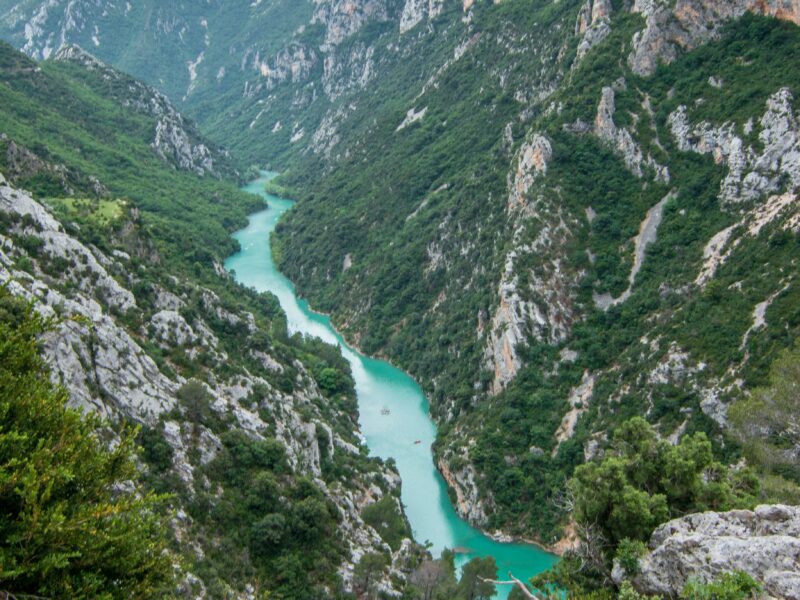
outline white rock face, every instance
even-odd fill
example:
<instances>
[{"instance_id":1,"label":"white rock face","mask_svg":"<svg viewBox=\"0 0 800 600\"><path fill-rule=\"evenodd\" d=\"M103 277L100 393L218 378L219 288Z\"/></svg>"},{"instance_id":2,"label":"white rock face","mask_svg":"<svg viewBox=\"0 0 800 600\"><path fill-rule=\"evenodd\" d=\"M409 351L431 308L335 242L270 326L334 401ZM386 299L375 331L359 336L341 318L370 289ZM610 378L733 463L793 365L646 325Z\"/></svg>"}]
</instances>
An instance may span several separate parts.
<instances>
[{"instance_id":1,"label":"white rock face","mask_svg":"<svg viewBox=\"0 0 800 600\"><path fill-rule=\"evenodd\" d=\"M572 438L575 428L580 417L589 408L589 404L592 399L596 377L586 371L582 378L581 384L573 388L568 399L570 409L564 416L555 434L557 442L556 446L552 449L552 457L555 457L558 453L559 448L562 443Z\"/></svg>"},{"instance_id":2,"label":"white rock face","mask_svg":"<svg viewBox=\"0 0 800 600\"><path fill-rule=\"evenodd\" d=\"M541 176L546 176L548 164L552 157L552 147L549 140L544 136L538 133L533 135L531 139L523 144L518 153L517 167L509 196L509 210L524 207L527 195L535 179Z\"/></svg>"},{"instance_id":3,"label":"white rock face","mask_svg":"<svg viewBox=\"0 0 800 600\"><path fill-rule=\"evenodd\" d=\"M725 203L732 204L756 199L767 193L779 190L785 177L794 189L800 186L800 121L793 108L794 99L790 91L784 87L771 95L767 102L766 109L760 120L761 130L758 137L764 150L760 151L746 144L736 133L736 124L728 122L717 127L705 121L693 126L689 121L687 107L681 105L668 119L672 134L681 150L713 155L716 163L727 165L728 172L721 185L720 197Z\"/></svg>"},{"instance_id":4,"label":"white rock face","mask_svg":"<svg viewBox=\"0 0 800 600\"><path fill-rule=\"evenodd\" d=\"M800 597L800 507L780 505L760 505L754 511L738 510L721 513L713 512L694 514L668 522L657 529L651 537L649 553L640 560L641 573L632 580L636 588L644 593L676 597L690 577L709 581L731 571L742 570L763 583L767 594L771 597L793 599ZM614 571L614 579L620 583L625 575L617 564Z\"/></svg>"},{"instance_id":5,"label":"white rock face","mask_svg":"<svg viewBox=\"0 0 800 600\"><path fill-rule=\"evenodd\" d=\"M579 13L575 28L575 34L583 36L578 46L576 64L595 46L603 41L611 31L610 20L612 8L609 0L587 0Z\"/></svg>"},{"instance_id":6,"label":"white rock face","mask_svg":"<svg viewBox=\"0 0 800 600\"><path fill-rule=\"evenodd\" d=\"M745 213L737 222L716 233L707 243L703 252L703 263L699 273L695 280L695 284L703 286L714 277L718 268L726 263L739 245L744 239L758 236L762 229L771 223L780 223L783 229L795 232L800 231L800 204L796 193L788 192L783 194L770 196Z\"/></svg>"},{"instance_id":7,"label":"white rock face","mask_svg":"<svg viewBox=\"0 0 800 600\"><path fill-rule=\"evenodd\" d=\"M480 527L486 524L493 505L491 497L485 500L481 499L476 479L477 475L473 466L469 464L457 471L450 468L445 460L441 460L438 465L441 473L450 488L456 492L455 508L460 517L474 525Z\"/></svg>"},{"instance_id":8,"label":"white rock face","mask_svg":"<svg viewBox=\"0 0 800 600\"><path fill-rule=\"evenodd\" d=\"M439 15L443 9L444 0L406 0L401 17L400 24L400 34L405 33L412 29L425 18L433 18Z\"/></svg>"},{"instance_id":9,"label":"white rock face","mask_svg":"<svg viewBox=\"0 0 800 600\"><path fill-rule=\"evenodd\" d=\"M555 248L565 243L572 233L566 216L556 199L536 194L536 180L546 175L549 162L552 158L552 145L544 135L534 134L521 147L515 159L516 167L509 173L507 211L515 221L512 248L506 255L498 288L498 303L489 325L484 354L486 365L494 374L491 392L497 395L515 376L523 364L516 348L530 336L556 344L567 337L572 319L572 275L565 270ZM520 257L536 253L553 257L528 274L529 286L521 287L515 265ZM529 225L534 226L536 232L532 239L527 239Z\"/></svg>"},{"instance_id":10,"label":"white rock face","mask_svg":"<svg viewBox=\"0 0 800 600\"><path fill-rule=\"evenodd\" d=\"M123 416L142 422L154 422L159 415L175 406L174 394L179 386L162 375L155 364L124 329L118 326L106 310L111 307L123 311L135 306L133 295L112 278L90 250L64 232L60 225L41 205L26 194L7 186L0 186L0 211L21 216L29 215L38 227L25 229L26 234L38 236L44 243L44 248L51 257L71 260L72 266L60 274L63 280L76 283L79 290L74 296L68 297L41 279L13 269L13 260L6 256L0 263L0 282L8 282L13 293L34 301L37 310L48 317L60 313L80 320L64 320L58 328L45 336L43 349L54 379L70 388L72 405L97 412L106 417ZM9 238L0 235L1 246L12 248L13 244ZM113 262L107 257L102 257L104 264Z\"/></svg>"},{"instance_id":11,"label":"white rock face","mask_svg":"<svg viewBox=\"0 0 800 600\"><path fill-rule=\"evenodd\" d=\"M312 23L320 23L325 25L326 29L325 42L321 50L326 51L338 44L343 40L356 32L370 20L384 21L388 19L385 2L378 0L314 0L315 8Z\"/></svg>"},{"instance_id":12,"label":"white rock face","mask_svg":"<svg viewBox=\"0 0 800 600\"><path fill-rule=\"evenodd\" d=\"M72 406L95 412L111 420L125 419L158 427L173 451L172 471L183 483L191 496L196 484L194 469L213 460L223 446L219 436L206 427L172 416L161 424L166 413L181 415L185 410L178 397L184 378L165 376L140 345L140 341L117 322L111 309L122 311L136 306L134 296L109 274L109 270L122 272L118 255L105 256L69 236L48 210L27 194L10 187L0 173L0 212L27 219L0 233L0 285L7 285L12 293L33 302L35 310L46 316L61 316L63 322L43 337L43 354L54 380L68 389ZM207 373L211 410L232 421L232 426L257 439L269 432L283 444L291 469L312 478L339 510L342 541L349 553L339 569L346 583L351 583L355 564L365 553L388 550L376 531L364 523L360 513L364 506L382 499L384 492L371 480L351 480L346 488L340 482L328 487L321 478L323 453L332 456L337 453L359 454L362 449L342 438L326 421L318 407L325 401L314 379L297 360L292 366L298 373L293 394L277 391L267 380L246 371L223 381L212 368ZM225 363L227 356L216 349L219 341L203 318L207 316L247 328L250 333L257 331L254 315L247 312L233 313L225 308L216 293L201 289L200 311L191 324L178 312L185 304L176 291L189 285L172 278L176 288L171 291L159 285L152 286L158 310L150 316L144 329L165 349L202 347L211 351L212 360ZM39 257L29 256L13 243L16 235L32 235L44 241ZM253 354L267 372L284 372L287 366L264 350ZM72 260L59 275L61 282L44 271L47 257ZM400 481L394 472L384 469L374 475L382 478L390 491L399 489ZM15 268L17 257L31 258L33 275ZM321 449L317 434L321 428L327 434L328 446ZM395 589L387 575L381 586L390 593Z\"/></svg>"},{"instance_id":13,"label":"white rock face","mask_svg":"<svg viewBox=\"0 0 800 600\"><path fill-rule=\"evenodd\" d=\"M645 29L636 33L633 39L633 48L628 58L629 64L634 72L640 75L651 75L660 63L670 63L682 52L688 51L718 37L722 25L748 11L776 17L800 24L800 4L795 0L728 0L724 2L713 0L634 0L633 12L641 13L646 19Z\"/></svg>"},{"instance_id":14,"label":"white rock face","mask_svg":"<svg viewBox=\"0 0 800 600\"><path fill-rule=\"evenodd\" d=\"M593 293L593 299L596 305L603 310L626 301L630 297L636 278L644 263L646 248L657 240L657 233L662 219L664 206L673 198L675 194L669 193L656 204L650 208L640 226L639 232L634 239L634 262L628 278L628 286L621 295L615 298L610 293L600 294Z\"/></svg>"},{"instance_id":15,"label":"white rock face","mask_svg":"<svg viewBox=\"0 0 800 600\"><path fill-rule=\"evenodd\" d=\"M627 168L635 175L640 178L644 176L644 168L651 169L655 174L655 180L665 183L669 182L669 172L667 167L658 164L650 155L644 156L641 148L627 129L617 127L614 121L615 105L615 90L611 87L603 87L594 126L594 132L597 137L609 145L623 160Z\"/></svg>"},{"instance_id":16,"label":"white rock face","mask_svg":"<svg viewBox=\"0 0 800 600\"><path fill-rule=\"evenodd\" d=\"M64 45L55 54L55 60L75 62L90 70L99 72L105 80L123 82L125 91L115 97L123 106L155 118L156 124L151 145L155 153L163 160L182 170L192 171L199 175L218 175L216 162L220 160L221 156L199 140L199 135L184 119L164 94L115 70L76 45Z\"/></svg>"},{"instance_id":17,"label":"white rock face","mask_svg":"<svg viewBox=\"0 0 800 600\"><path fill-rule=\"evenodd\" d=\"M170 345L184 346L193 343L198 339L196 334L186 321L178 312L170 310L162 310L154 315L151 319L150 324L154 331L155 338L161 342L166 342Z\"/></svg>"}]
</instances>

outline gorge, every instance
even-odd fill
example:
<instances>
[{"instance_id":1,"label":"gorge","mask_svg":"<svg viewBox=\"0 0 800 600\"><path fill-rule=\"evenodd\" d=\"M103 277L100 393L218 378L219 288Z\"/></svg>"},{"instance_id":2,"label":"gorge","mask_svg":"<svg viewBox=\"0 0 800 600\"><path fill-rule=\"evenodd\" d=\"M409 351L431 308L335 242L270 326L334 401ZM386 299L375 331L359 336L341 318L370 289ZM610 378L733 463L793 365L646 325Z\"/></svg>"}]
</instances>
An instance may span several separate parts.
<instances>
[{"instance_id":1,"label":"gorge","mask_svg":"<svg viewBox=\"0 0 800 600\"><path fill-rule=\"evenodd\" d=\"M640 599L656 594L695 598L800 597L796 506L800 503L800 16L798 0L140 0L0 0L0 220L0 353L0 427L0 478L11 530L38 543L0 545L0 589L46 597L92 597L80 581L123 599L115 552L99 553L113 527L93 527L99 537L74 536L88 507L119 504L129 524L153 527L152 547L133 531L127 539L159 580L140 596L250 600L473 600L494 594L486 580L515 575L525 589L500 586L511 598L557 590L580 600ZM83 415L75 444L94 444L96 461L120 451L132 469L108 470L106 486L75 486L68 468L29 449L53 440L30 411L14 410L30 400L54 419L53 432ZM38 493L49 480L59 482L53 494ZM76 527L51 527L61 516Z\"/></svg>"},{"instance_id":2,"label":"gorge","mask_svg":"<svg viewBox=\"0 0 800 600\"><path fill-rule=\"evenodd\" d=\"M420 543L430 542L430 548L436 557L444 548L457 549L457 567L474 557L493 556L501 574L512 573L523 582L551 567L556 559L536 545L494 541L462 520L453 509L444 481L433 463L431 449L435 436L435 428L430 420L428 402L418 385L406 374L383 361L366 357L349 347L330 324L330 319L311 310L307 302L296 297L294 287L275 267L268 239L281 215L292 207L293 202L264 193L264 185L274 177L266 174L248 185L242 190L265 196L269 209L251 215L248 227L234 234L242 249L224 263L238 281L261 292L267 291L277 296L286 314L290 331L317 337L328 343L340 346L352 370L359 403L359 424L367 446L372 454L395 462L402 481L402 501L415 538ZM505 598L510 591L509 586L500 586L495 598Z\"/></svg>"}]
</instances>

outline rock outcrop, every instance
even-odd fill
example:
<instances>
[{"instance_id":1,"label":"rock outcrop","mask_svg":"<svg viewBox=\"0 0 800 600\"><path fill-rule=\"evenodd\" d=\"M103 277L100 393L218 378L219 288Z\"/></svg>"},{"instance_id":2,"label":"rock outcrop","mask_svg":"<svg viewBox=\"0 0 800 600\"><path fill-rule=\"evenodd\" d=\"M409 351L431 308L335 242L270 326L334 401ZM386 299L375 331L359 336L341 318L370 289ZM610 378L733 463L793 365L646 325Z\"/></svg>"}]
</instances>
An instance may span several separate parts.
<instances>
[{"instance_id":1,"label":"rock outcrop","mask_svg":"<svg viewBox=\"0 0 800 600\"><path fill-rule=\"evenodd\" d=\"M579 13L574 32L582 37L577 50L577 56L578 62L594 47L603 41L611 31L610 19L612 8L609 0L588 0L581 9Z\"/></svg>"},{"instance_id":2,"label":"rock outcrop","mask_svg":"<svg viewBox=\"0 0 800 600\"><path fill-rule=\"evenodd\" d=\"M155 119L156 123L151 144L154 152L165 161L180 169L194 172L199 175L207 174L217 177L226 169L227 156L220 150L211 147L201 141L199 132L174 107L169 99L159 91L112 68L78 46L74 45L64 45L54 55L55 60L72 62L98 74L106 81L117 84L108 87L110 98L125 107Z\"/></svg>"},{"instance_id":3,"label":"rock outcrop","mask_svg":"<svg viewBox=\"0 0 800 600\"><path fill-rule=\"evenodd\" d=\"M705 121L693 126L689 122L687 106L680 106L668 119L672 134L681 150L713 155L716 164L724 164L728 171L721 185L720 197L727 205L754 200L768 193L776 192L788 181L793 188L800 187L800 120L793 106L794 100L792 93L785 87L771 95L767 101L765 111L759 121L761 129L758 135L761 149L746 144L737 133L737 124L729 122L716 126Z\"/></svg>"},{"instance_id":4,"label":"rock outcrop","mask_svg":"<svg viewBox=\"0 0 800 600\"><path fill-rule=\"evenodd\" d=\"M619 127L614 123L615 105L615 89L609 86L603 88L595 119L594 134L601 140L612 148L623 160L630 171L638 177L642 178L647 170L651 171L658 182L669 182L669 173L668 168L657 163L649 154L645 156L640 146L634 139L629 129Z\"/></svg>"},{"instance_id":5,"label":"rock outcrop","mask_svg":"<svg viewBox=\"0 0 800 600\"><path fill-rule=\"evenodd\" d=\"M710 581L733 571L744 571L763 584L765 591L771 598L800 599L800 507L780 505L761 505L753 511L737 510L722 513L710 512L689 515L669 522L659 527L652 535L648 552L640 561L640 573L632 578L633 585L643 593L677 597L689 579ZM624 571L617 563L614 570L614 578L619 584L625 577Z\"/></svg>"},{"instance_id":6,"label":"rock outcrop","mask_svg":"<svg viewBox=\"0 0 800 600\"><path fill-rule=\"evenodd\" d=\"M412 29L425 18L433 18L441 13L444 4L444 0L406 0L400 20L400 30L401 34L406 32Z\"/></svg>"},{"instance_id":7,"label":"rock outcrop","mask_svg":"<svg viewBox=\"0 0 800 600\"><path fill-rule=\"evenodd\" d=\"M748 12L772 16L800 24L800 3L796 0L736 0L721 2L717 0L679 0L672 2L665 0L635 0L632 11L643 15L646 21L646 28L634 35L633 48L628 58L631 69L639 75L651 75L660 63L670 63L682 52L689 51L717 37L725 23Z\"/></svg>"}]
</instances>

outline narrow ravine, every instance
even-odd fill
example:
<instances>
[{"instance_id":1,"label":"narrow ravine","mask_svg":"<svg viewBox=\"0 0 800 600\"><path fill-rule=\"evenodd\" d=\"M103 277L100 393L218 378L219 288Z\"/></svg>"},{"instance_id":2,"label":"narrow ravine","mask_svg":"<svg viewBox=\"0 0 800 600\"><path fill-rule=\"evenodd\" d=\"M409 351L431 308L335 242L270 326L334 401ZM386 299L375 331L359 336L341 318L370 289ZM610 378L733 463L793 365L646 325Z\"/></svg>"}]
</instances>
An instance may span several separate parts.
<instances>
[{"instance_id":1,"label":"narrow ravine","mask_svg":"<svg viewBox=\"0 0 800 600\"><path fill-rule=\"evenodd\" d=\"M267 198L269 208L250 216L249 226L234 235L243 250L228 259L225 266L242 284L275 294L287 316L290 331L316 336L327 342L341 346L343 354L351 366L356 385L360 415L360 427L371 453L384 458L394 458L402 479L402 499L416 540L433 544L431 550L436 556L445 548L458 548L461 552L456 559L459 565L476 556L494 556L501 579L510 571L522 581L549 568L558 559L535 545L496 542L460 519L450 502L444 481L434 465L431 448L436 431L429 415L427 399L413 379L387 362L366 357L349 347L331 325L328 318L312 311L306 301L297 299L292 283L276 269L269 245L269 237L281 215L292 207L293 202L266 194L263 186L270 177L266 174L243 189ZM511 589L499 589L496 598L506 598Z\"/></svg>"}]
</instances>

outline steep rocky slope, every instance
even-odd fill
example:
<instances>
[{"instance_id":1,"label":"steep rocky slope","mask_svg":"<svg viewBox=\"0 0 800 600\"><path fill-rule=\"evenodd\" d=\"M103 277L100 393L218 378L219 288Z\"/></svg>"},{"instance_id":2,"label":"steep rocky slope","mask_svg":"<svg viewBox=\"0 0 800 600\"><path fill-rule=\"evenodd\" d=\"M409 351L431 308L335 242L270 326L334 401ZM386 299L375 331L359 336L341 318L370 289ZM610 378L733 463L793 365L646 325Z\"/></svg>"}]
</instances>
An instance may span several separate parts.
<instances>
[{"instance_id":1,"label":"steep rocky slope","mask_svg":"<svg viewBox=\"0 0 800 600\"><path fill-rule=\"evenodd\" d=\"M181 594L187 597L254 597L265 589L289 591L291 597L333 597L353 588L355 567L365 554L386 555L389 567L373 575L378 587L392 592L405 580L408 557L417 551L409 542L399 502L399 477L394 469L368 457L357 436L357 411L349 368L337 350L316 341L290 337L276 299L239 287L218 266L234 245L227 236L259 202L207 169L179 168L153 146L149 133L165 117L178 124L184 121L164 97L73 48L41 67L4 45L0 57L4 67L0 125L4 154L0 166L0 285L30 302L41 314L56 319L56 327L42 339L42 350L54 380L68 389L72 406L99 413L108 422L109 434L126 424L141 425L142 477L147 486L172 495L175 562L180 561ZM366 509L379 503L396 521L390 544L382 538L389 525L367 525ZM195 131L197 147L210 148Z\"/></svg>"},{"instance_id":2,"label":"steep rocky slope","mask_svg":"<svg viewBox=\"0 0 800 600\"><path fill-rule=\"evenodd\" d=\"M409 79L408 72L429 72L430 53L411 53L352 102L371 100L369 121L357 111L338 120L337 152L315 155L310 151L283 180L307 194L279 231L281 265L304 293L368 351L387 354L422 379L432 397L441 428L439 462L455 490L461 514L488 528L500 527L553 539L558 490L574 465L599 455L615 425L631 415L645 414L669 440L700 429L710 434L723 458L735 451L725 436L726 404L762 381L772 357L796 338L797 185L797 74L781 67L798 57L797 13L782 5L683 5L537 4L508 2L493 7L476 5L466 23L459 17L428 31L420 27L406 34L435 49L451 34L460 39L459 51L426 83ZM412 38L399 47L414 48Z\"/></svg>"},{"instance_id":3,"label":"steep rocky slope","mask_svg":"<svg viewBox=\"0 0 800 600\"><path fill-rule=\"evenodd\" d=\"M346 549L339 570L346 585L352 585L353 566L365 553L388 548L377 533L363 522L359 509L400 491L397 473L378 465L358 465L366 470L345 484L323 479L324 462L363 463L351 414L334 412L313 377L301 362L286 363L286 358L256 349L250 351L257 367L227 377L215 375L229 358L214 331L221 321L231 326L245 324L249 336L265 335L252 313L230 312L214 292L201 290L200 311L190 324L182 314L198 294L191 282L172 277L164 285L145 284L141 273L131 274L131 257L119 249L111 255L87 247L66 232L48 210L23 191L17 190L0 177L0 218L9 226L0 237L0 284L8 286L11 292L32 302L42 315L58 318L62 323L43 340L43 352L55 379L68 388L73 406L98 413L113 423L128 422L142 424L165 440L171 457L169 467L159 466L161 478L174 478L180 497L174 533L199 563L214 548L204 547L203 529L187 512L197 496L207 494L208 476L200 474L223 450L225 433L243 432L254 440L278 439L294 475L309 477L337 507L339 532ZM208 396L209 412L198 424L179 393L191 380L178 374L165 375L146 348L155 343L164 352L182 352L190 356L209 355L211 363L203 373L202 389ZM145 328L131 331L114 316L142 310L128 287L144 287L154 298L153 307L140 316ZM291 394L276 388L273 376L287 371L297 373ZM187 571L184 585L204 597L206 584ZM208 581L218 589L221 582Z\"/></svg>"}]
</instances>

